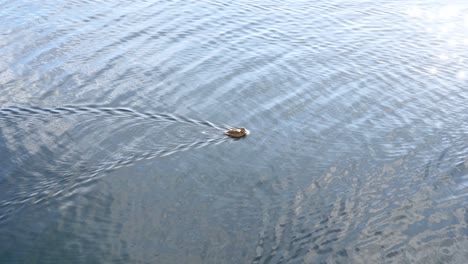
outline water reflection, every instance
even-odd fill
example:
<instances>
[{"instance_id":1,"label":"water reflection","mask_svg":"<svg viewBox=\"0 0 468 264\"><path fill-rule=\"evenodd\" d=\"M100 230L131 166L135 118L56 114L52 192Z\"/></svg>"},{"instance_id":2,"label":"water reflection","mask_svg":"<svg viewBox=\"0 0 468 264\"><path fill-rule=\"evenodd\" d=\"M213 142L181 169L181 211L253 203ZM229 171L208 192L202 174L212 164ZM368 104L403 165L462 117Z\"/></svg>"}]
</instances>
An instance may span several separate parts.
<instances>
[{"instance_id":1,"label":"water reflection","mask_svg":"<svg viewBox=\"0 0 468 264\"><path fill-rule=\"evenodd\" d=\"M282 1L168 0L152 1L0 1L0 72L0 216L0 263L40 262L45 263L324 263L380 262L425 263L463 262L466 245L467 143L466 32L466 3L411 0L404 3L380 0ZM217 120L256 129L246 140L232 141L222 134L224 126L202 120ZM194 148L222 143L209 148Z\"/></svg>"},{"instance_id":2,"label":"water reflection","mask_svg":"<svg viewBox=\"0 0 468 264\"><path fill-rule=\"evenodd\" d=\"M264 212L254 263L278 263L286 259L293 260L301 259L308 263L343 262L352 259L359 263L378 263L384 261L395 261L404 263L447 262L460 263L467 256L462 249L468 244L463 237L467 234L466 225L465 199L466 183L461 191L457 186L466 181L466 174L468 170L468 161L461 162L455 167L447 171L440 167L440 162L429 162L425 168L414 170L413 157L408 156L376 167L372 159L350 160L339 161L331 166L308 186L290 196L280 193L281 189L277 189L277 195L285 195L280 199L288 201L279 206L264 205L271 210ZM272 183L287 189L288 183L284 181ZM430 248L435 251L431 256L431 261L425 252ZM435 207L444 208L443 212L430 209ZM447 237L448 230L452 230L452 236ZM267 188L258 188L258 193ZM450 176L440 176L446 173Z\"/></svg>"},{"instance_id":3,"label":"water reflection","mask_svg":"<svg viewBox=\"0 0 468 264\"><path fill-rule=\"evenodd\" d=\"M468 11L466 4L449 4L436 9L432 6L414 6L406 10L406 15L417 20L413 23L421 23L428 34L430 34L437 44L432 47L434 54L440 61L434 60L434 66L428 67L428 72L432 74L439 74L447 71L452 77L461 80L466 79L466 65L465 60L467 59L465 51L467 42L468 30L468 17L466 14Z\"/></svg>"}]
</instances>

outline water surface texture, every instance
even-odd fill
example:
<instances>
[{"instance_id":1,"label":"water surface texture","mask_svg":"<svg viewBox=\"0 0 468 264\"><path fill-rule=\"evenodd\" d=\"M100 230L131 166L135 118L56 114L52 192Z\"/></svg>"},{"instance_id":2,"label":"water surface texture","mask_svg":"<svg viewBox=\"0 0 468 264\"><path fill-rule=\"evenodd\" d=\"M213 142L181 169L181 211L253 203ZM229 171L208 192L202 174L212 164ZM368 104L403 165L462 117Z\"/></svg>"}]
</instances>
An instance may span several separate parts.
<instances>
[{"instance_id":1,"label":"water surface texture","mask_svg":"<svg viewBox=\"0 0 468 264\"><path fill-rule=\"evenodd\" d=\"M468 5L467 1L407 1L333 0L329 1L265 0L110 1L0 0L0 263L467 263L468 251ZM246 126L252 134L237 141L223 135L224 129L234 126Z\"/></svg>"}]
</instances>

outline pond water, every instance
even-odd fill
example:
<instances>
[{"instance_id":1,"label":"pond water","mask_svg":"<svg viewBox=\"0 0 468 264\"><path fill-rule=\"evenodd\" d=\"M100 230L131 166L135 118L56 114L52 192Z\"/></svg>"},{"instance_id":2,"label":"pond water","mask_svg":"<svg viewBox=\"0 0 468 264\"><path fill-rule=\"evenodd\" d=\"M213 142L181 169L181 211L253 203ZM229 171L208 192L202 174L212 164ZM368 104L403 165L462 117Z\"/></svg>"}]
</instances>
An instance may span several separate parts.
<instances>
[{"instance_id":1,"label":"pond water","mask_svg":"<svg viewBox=\"0 0 468 264\"><path fill-rule=\"evenodd\" d=\"M468 5L466 1L378 1L363 0L301 1L207 0L111 1L0 0L0 263L464 263L468 257ZM238 141L222 135L226 128L244 126L252 132Z\"/></svg>"}]
</instances>

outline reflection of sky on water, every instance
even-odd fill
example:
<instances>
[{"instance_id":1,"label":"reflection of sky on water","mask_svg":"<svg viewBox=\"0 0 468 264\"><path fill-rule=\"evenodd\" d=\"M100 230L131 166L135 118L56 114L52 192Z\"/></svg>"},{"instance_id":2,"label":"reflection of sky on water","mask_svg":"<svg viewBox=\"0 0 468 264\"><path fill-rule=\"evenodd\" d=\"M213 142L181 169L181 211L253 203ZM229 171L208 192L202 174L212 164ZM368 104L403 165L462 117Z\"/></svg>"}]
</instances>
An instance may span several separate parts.
<instances>
[{"instance_id":1,"label":"reflection of sky on water","mask_svg":"<svg viewBox=\"0 0 468 264\"><path fill-rule=\"evenodd\" d=\"M437 9L432 6L427 7L419 6L414 6L410 7L406 10L406 14L424 24L425 31L431 36L435 44L434 65L428 67L427 69L430 74L436 75L440 74L443 67L447 67L447 63L455 69L451 70L451 74L458 79L463 80L467 78L466 60L467 54L465 50L468 45L468 3L461 4L447 4Z\"/></svg>"},{"instance_id":2,"label":"reflection of sky on water","mask_svg":"<svg viewBox=\"0 0 468 264\"><path fill-rule=\"evenodd\" d=\"M36 258L36 262L61 259L63 263L89 262L156 263L351 263L457 263L461 263L468 245L466 219L468 187L467 88L468 0L460 0L458 5L451 0L365 1L277 1L169 1L33 1L19 0L0 3L0 63L0 181L0 234L0 259L0 263L22 263ZM226 137L206 120L247 126L253 134L237 142Z\"/></svg>"}]
</instances>

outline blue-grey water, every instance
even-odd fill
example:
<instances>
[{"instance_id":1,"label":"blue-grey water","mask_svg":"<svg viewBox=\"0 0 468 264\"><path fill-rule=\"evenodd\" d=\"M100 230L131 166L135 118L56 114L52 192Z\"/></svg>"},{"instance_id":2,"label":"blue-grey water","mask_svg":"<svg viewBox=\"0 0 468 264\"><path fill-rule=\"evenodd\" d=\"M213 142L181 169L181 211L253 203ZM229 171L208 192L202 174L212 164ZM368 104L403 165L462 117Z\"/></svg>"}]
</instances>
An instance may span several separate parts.
<instances>
[{"instance_id":1,"label":"blue-grey water","mask_svg":"<svg viewBox=\"0 0 468 264\"><path fill-rule=\"evenodd\" d=\"M108 1L86 0L0 0L0 263L467 263L468 249L468 1L411 0L407 1L333 0L328 1L266 0L198 0ZM237 141L222 135L225 129L244 125L252 134Z\"/></svg>"}]
</instances>

